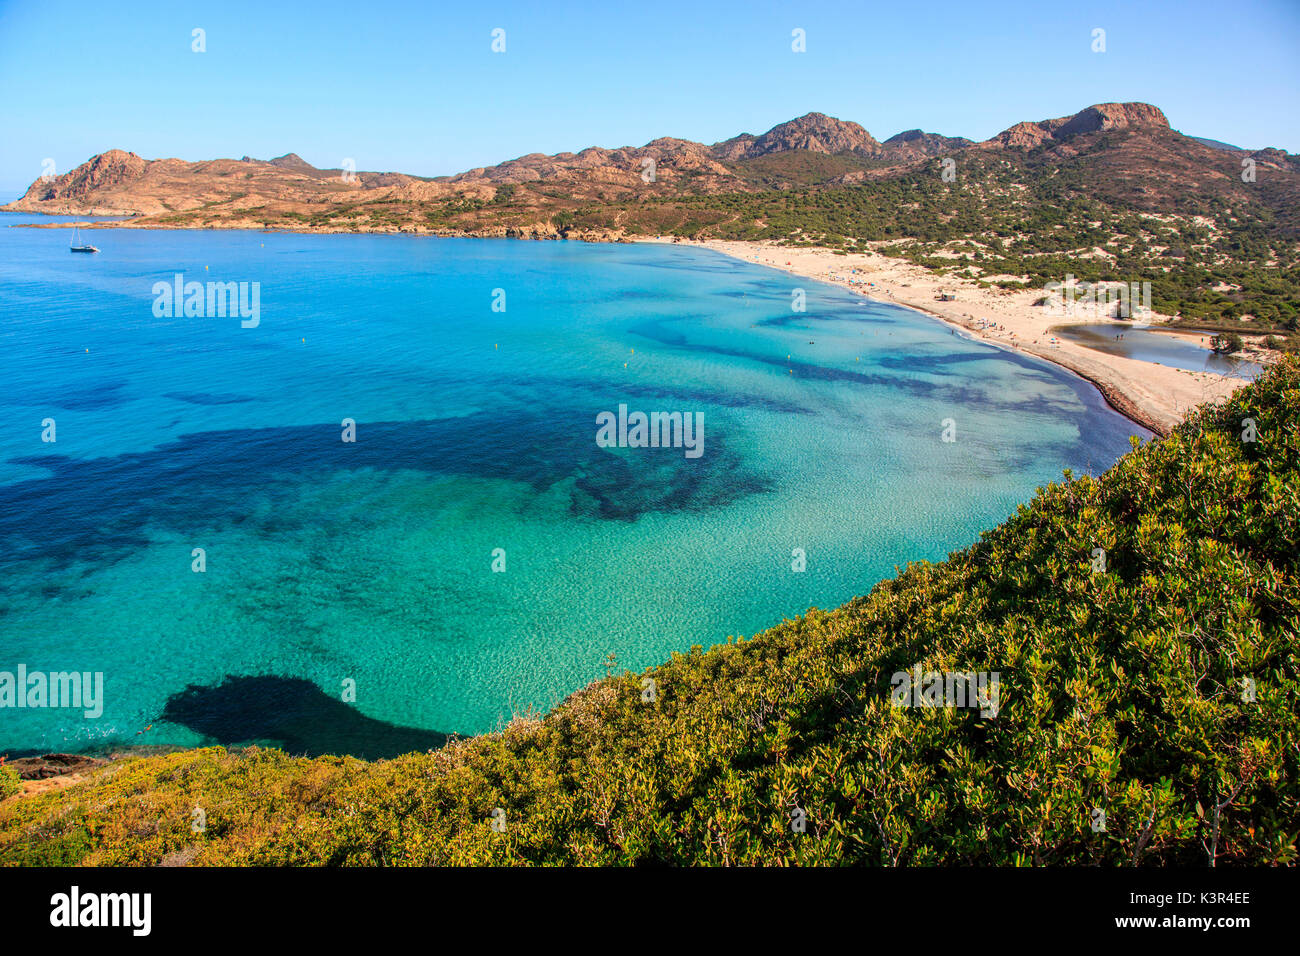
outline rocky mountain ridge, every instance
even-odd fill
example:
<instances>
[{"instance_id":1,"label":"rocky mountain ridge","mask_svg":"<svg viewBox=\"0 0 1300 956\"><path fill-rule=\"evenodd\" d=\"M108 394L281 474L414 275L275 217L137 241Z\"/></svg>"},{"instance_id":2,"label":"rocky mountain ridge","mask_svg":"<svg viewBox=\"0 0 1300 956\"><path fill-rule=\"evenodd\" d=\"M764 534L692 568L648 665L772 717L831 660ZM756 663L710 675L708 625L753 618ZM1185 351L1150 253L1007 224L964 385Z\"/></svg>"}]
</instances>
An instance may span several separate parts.
<instances>
[{"instance_id":1,"label":"rocky mountain ridge","mask_svg":"<svg viewBox=\"0 0 1300 956\"><path fill-rule=\"evenodd\" d=\"M966 209L959 219L974 239L1015 208L1025 215L1073 195L1157 215L1216 216L1227 229L1245 213L1279 237L1300 235L1300 159L1275 148L1236 154L1173 131L1161 110L1143 103L1103 103L1065 117L1016 124L982 143L911 129L879 141L859 124L812 112L759 134L746 133L711 145L665 136L638 147L589 147L576 153L532 154L451 176L428 178L397 173L317 168L293 152L272 159L146 160L133 153L112 149L60 176L38 179L8 211L125 217L113 227L265 229L613 240L660 235L811 241L846 236L869 240L901 235L927 239L950 231L956 203ZM944 201L928 194L944 169L959 171ZM1249 158L1260 178L1258 188L1240 178Z\"/></svg>"},{"instance_id":2,"label":"rocky mountain ridge","mask_svg":"<svg viewBox=\"0 0 1300 956\"><path fill-rule=\"evenodd\" d=\"M1067 142L1082 134L1128 129L1169 130L1168 121L1158 108L1143 103L1106 103L1057 119L1018 123L983 143L913 129L879 141L859 124L814 112L778 125L759 136L747 133L710 145L669 137L658 138L641 147L587 148L577 153L533 154L447 177L427 178L403 174L316 168L293 152L265 161L248 157L188 163L177 159L146 160L134 153L111 148L65 174L35 181L22 198L4 208L11 211L153 217L220 206L227 217L237 209L270 208L292 214L295 206L379 200L436 201L455 196L472 203L492 200L503 186L552 186L566 189L576 200L617 197L651 184L665 190L707 194L768 188L774 183L747 175L747 165L769 171L774 159L792 155L840 158L846 166L837 173L847 181L861 180L863 168L906 165L975 148L987 150L1029 150ZM1263 161L1286 166L1294 158L1270 149Z\"/></svg>"}]
</instances>

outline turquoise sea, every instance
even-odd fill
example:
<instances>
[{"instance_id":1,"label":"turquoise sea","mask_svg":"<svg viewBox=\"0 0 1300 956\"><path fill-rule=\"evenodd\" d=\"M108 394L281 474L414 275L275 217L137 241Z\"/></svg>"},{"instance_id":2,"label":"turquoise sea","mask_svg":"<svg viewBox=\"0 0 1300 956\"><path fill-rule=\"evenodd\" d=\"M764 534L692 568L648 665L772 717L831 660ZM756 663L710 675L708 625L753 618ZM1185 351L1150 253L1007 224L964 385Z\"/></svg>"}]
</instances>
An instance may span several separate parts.
<instances>
[{"instance_id":1,"label":"turquoise sea","mask_svg":"<svg viewBox=\"0 0 1300 956\"><path fill-rule=\"evenodd\" d=\"M662 245L178 231L86 230L100 255L70 255L68 229L4 228L36 217L0 217L0 670L103 672L103 716L65 709L0 708L0 753L92 750L131 745L267 742L298 752L377 756L438 745L444 734L487 731L527 708L544 710L615 666L640 670L680 651L754 633L814 606L836 607L914 559L941 559L997 523L1065 468L1101 473L1145 431L1110 410L1091 386L1057 367L964 338L927 316L702 250ZM689 459L680 448L600 448L595 416L618 408L703 414L704 454ZM259 283L260 322L245 329L238 317L156 316L154 287L184 280ZM806 290L806 312L792 312L792 288ZM343 419L354 419L356 442L342 442ZM492 571L494 549L505 549L505 572ZM207 570L191 570L200 547Z\"/></svg>"}]
</instances>

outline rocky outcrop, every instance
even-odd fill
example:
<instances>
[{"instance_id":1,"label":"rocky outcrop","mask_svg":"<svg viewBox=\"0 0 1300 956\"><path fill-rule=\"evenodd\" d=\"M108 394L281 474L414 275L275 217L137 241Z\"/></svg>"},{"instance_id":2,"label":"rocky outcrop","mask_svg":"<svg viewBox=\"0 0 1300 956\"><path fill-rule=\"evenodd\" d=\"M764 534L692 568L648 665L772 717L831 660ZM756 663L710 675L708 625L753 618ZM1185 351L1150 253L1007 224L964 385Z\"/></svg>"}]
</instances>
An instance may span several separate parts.
<instances>
[{"instance_id":1,"label":"rocky outcrop","mask_svg":"<svg viewBox=\"0 0 1300 956\"><path fill-rule=\"evenodd\" d=\"M758 137L746 133L715 145L709 150L716 158L730 162L753 158L775 152L802 150L828 154L854 153L862 156L879 157L884 151L880 143L860 125L813 112L779 125Z\"/></svg>"},{"instance_id":2,"label":"rocky outcrop","mask_svg":"<svg viewBox=\"0 0 1300 956\"><path fill-rule=\"evenodd\" d=\"M307 172L318 172L318 169L304 160L296 153L291 152L273 159L269 161L269 164L283 168Z\"/></svg>"},{"instance_id":3,"label":"rocky outcrop","mask_svg":"<svg viewBox=\"0 0 1300 956\"><path fill-rule=\"evenodd\" d=\"M1126 128L1131 126L1169 129L1169 122L1161 110L1147 103L1109 103L1092 106L1076 114L1053 132L1055 139L1064 139L1076 134Z\"/></svg>"},{"instance_id":4,"label":"rocky outcrop","mask_svg":"<svg viewBox=\"0 0 1300 956\"><path fill-rule=\"evenodd\" d=\"M594 191L610 188L641 191L641 187L649 182L670 182L685 174L703 178L696 183L705 191L732 177L731 171L710 155L707 147L695 142L672 138L659 138L639 148L625 147L614 149L590 147L578 153L564 152L552 155L534 153L491 167L476 168L444 180L458 186L479 184L514 185L557 181L572 183L576 188L575 194L581 199L584 188ZM653 179L646 179L652 169Z\"/></svg>"},{"instance_id":5,"label":"rocky outcrop","mask_svg":"<svg viewBox=\"0 0 1300 956\"><path fill-rule=\"evenodd\" d=\"M937 156L945 156L973 145L973 141L963 137L949 137L938 134L924 132L918 128L899 133L885 140L882 145L889 158L895 161L906 161Z\"/></svg>"},{"instance_id":6,"label":"rocky outcrop","mask_svg":"<svg viewBox=\"0 0 1300 956\"><path fill-rule=\"evenodd\" d=\"M82 773L105 764L105 759L80 754L52 753L39 756L16 758L6 763L16 771L22 780L42 780L64 775Z\"/></svg>"},{"instance_id":7,"label":"rocky outcrop","mask_svg":"<svg viewBox=\"0 0 1300 956\"><path fill-rule=\"evenodd\" d=\"M1290 154L1281 149L1270 147L1254 151L1249 154L1256 162L1258 166L1279 170L1295 172L1300 172L1300 155Z\"/></svg>"},{"instance_id":8,"label":"rocky outcrop","mask_svg":"<svg viewBox=\"0 0 1300 956\"><path fill-rule=\"evenodd\" d=\"M112 149L98 155L67 173L47 179L36 179L21 199L12 204L12 208L28 211L37 211L38 204L54 204L71 208L92 201L96 193L129 185L139 180L144 175L149 163L136 154L117 149Z\"/></svg>"},{"instance_id":9,"label":"rocky outcrop","mask_svg":"<svg viewBox=\"0 0 1300 956\"><path fill-rule=\"evenodd\" d=\"M1032 149L1050 141L1063 141L1079 134L1134 127L1150 129L1169 129L1169 123L1162 111L1148 103L1109 103L1094 105L1071 116L1036 122L1018 123L981 144L985 147L1023 149Z\"/></svg>"},{"instance_id":10,"label":"rocky outcrop","mask_svg":"<svg viewBox=\"0 0 1300 956\"><path fill-rule=\"evenodd\" d=\"M1030 149L1052 139L1053 124L1060 125L1063 121L1024 122L1018 123L980 145L1019 149Z\"/></svg>"}]
</instances>

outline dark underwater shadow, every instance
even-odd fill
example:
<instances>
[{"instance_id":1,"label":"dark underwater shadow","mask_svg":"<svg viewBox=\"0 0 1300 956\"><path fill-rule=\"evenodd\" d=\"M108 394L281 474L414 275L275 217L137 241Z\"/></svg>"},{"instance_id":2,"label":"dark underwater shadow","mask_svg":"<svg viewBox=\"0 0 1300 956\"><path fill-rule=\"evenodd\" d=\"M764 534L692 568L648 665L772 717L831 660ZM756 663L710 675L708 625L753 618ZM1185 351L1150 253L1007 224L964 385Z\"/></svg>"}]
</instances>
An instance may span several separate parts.
<instances>
[{"instance_id":1,"label":"dark underwater shadow","mask_svg":"<svg viewBox=\"0 0 1300 956\"><path fill-rule=\"evenodd\" d=\"M693 513L770 491L772 480L750 468L719 429L710 430L706 455L688 460L680 448L639 449L655 471L630 469L625 455L596 445L596 412L614 408L627 397L617 392L600 403L589 397L577 404L569 393L553 406L519 403L452 419L359 423L355 443L344 443L338 423L230 429L186 434L153 449L85 460L51 453L10 459L10 463L41 465L49 474L8 485L0 510L0 594L7 588L6 566L10 560L42 560L57 569L77 563L98 567L136 554L151 545L152 529L165 528L187 540L249 521L249 497L262 496L272 503L269 519L256 519L265 533L291 532L318 520L293 509L302 487L345 473L416 471L435 476L487 476L526 485L539 494L571 478L583 484L569 506L572 514L595 519L633 521L648 513Z\"/></svg>"},{"instance_id":2,"label":"dark underwater shadow","mask_svg":"<svg viewBox=\"0 0 1300 956\"><path fill-rule=\"evenodd\" d=\"M268 744L298 756L347 755L370 760L388 758L442 747L449 738L445 733L401 726L365 716L355 708L327 694L307 679L273 676L230 676L218 685L191 685L168 698L160 719L186 727L222 745Z\"/></svg>"}]
</instances>

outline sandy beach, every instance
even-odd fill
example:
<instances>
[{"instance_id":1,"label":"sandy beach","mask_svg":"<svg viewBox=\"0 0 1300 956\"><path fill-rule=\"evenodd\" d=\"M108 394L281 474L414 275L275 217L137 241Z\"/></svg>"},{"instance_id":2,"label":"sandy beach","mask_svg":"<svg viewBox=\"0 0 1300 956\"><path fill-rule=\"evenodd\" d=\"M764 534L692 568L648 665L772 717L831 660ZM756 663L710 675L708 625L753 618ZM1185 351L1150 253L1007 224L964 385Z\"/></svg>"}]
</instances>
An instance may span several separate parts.
<instances>
[{"instance_id":1,"label":"sandy beach","mask_svg":"<svg viewBox=\"0 0 1300 956\"><path fill-rule=\"evenodd\" d=\"M1246 383L1243 379L1204 372L1195 372L1101 352L1054 336L1050 330L1056 326L1099 321L1095 318L1072 317L1032 304L1043 297L1043 289L1009 290L977 287L976 282L934 275L926 269L876 252L844 255L822 248L792 248L768 243L722 240L679 240L679 244L694 245L807 278L836 283L880 301L896 303L926 312L980 339L1053 362L1092 382L1115 409L1159 435L1167 434L1195 405L1221 400ZM1178 333L1197 344L1209 337L1194 333ZM1151 324L1157 328L1167 317L1152 315ZM949 302L938 299L940 292L955 296ZM672 243L667 238L647 241Z\"/></svg>"}]
</instances>

